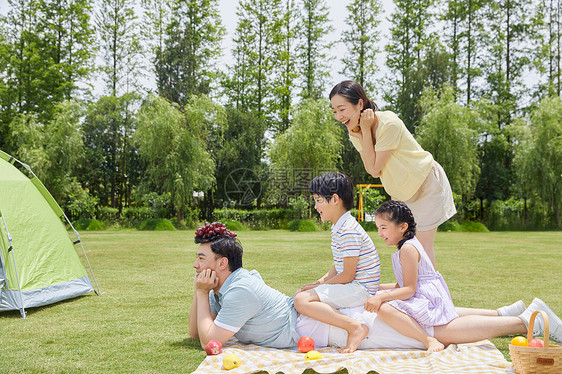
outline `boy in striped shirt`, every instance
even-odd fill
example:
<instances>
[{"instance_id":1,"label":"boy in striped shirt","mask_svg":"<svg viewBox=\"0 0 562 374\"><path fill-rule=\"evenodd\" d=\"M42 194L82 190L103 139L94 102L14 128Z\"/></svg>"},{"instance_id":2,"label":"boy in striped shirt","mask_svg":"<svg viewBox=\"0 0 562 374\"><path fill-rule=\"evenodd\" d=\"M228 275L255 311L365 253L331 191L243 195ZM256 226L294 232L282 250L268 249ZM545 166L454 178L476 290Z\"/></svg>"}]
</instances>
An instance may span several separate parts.
<instances>
[{"instance_id":1,"label":"boy in striped shirt","mask_svg":"<svg viewBox=\"0 0 562 374\"><path fill-rule=\"evenodd\" d=\"M298 312L322 322L344 329L348 332L347 346L339 352L346 353L353 352L368 333L368 328L357 321L337 311L338 308L362 306L369 297L375 294L378 289L380 277L380 262L377 250L369 236L350 213L353 203L353 185L349 177L342 174L326 173L311 180L309 189L315 200L315 208L318 212L323 222L328 221L332 222L331 245L334 265L325 275L315 282L304 285L295 295L294 302L295 307Z\"/></svg>"}]
</instances>

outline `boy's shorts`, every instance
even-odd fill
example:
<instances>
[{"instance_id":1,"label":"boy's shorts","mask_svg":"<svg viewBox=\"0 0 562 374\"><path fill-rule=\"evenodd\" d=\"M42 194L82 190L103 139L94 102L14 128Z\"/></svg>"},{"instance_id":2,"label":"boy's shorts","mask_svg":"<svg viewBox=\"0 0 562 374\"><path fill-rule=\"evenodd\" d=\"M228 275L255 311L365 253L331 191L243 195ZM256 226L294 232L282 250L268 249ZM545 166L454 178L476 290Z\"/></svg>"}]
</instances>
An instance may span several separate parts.
<instances>
[{"instance_id":1,"label":"boy's shorts","mask_svg":"<svg viewBox=\"0 0 562 374\"><path fill-rule=\"evenodd\" d=\"M323 302L337 309L340 308L360 306L363 306L366 301L371 295L363 286L357 283L348 283L346 284L321 284L314 288L321 302Z\"/></svg>"},{"instance_id":2,"label":"boy's shorts","mask_svg":"<svg viewBox=\"0 0 562 374\"><path fill-rule=\"evenodd\" d=\"M435 161L428 176L416 193L411 198L404 202L411 210L414 216L417 231L428 231L436 228L457 213L454 203L451 187L446 175L440 164Z\"/></svg>"}]
</instances>

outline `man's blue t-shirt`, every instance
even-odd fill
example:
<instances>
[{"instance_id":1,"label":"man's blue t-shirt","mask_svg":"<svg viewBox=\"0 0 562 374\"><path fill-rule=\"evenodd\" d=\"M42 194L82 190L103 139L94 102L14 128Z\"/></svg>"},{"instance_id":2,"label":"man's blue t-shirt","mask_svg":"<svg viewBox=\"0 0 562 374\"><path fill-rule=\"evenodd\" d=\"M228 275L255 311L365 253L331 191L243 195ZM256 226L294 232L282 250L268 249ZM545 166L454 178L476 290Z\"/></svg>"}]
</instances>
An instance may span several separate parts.
<instances>
[{"instance_id":1,"label":"man's blue t-shirt","mask_svg":"<svg viewBox=\"0 0 562 374\"><path fill-rule=\"evenodd\" d=\"M297 314L293 303L293 299L266 285L256 270L249 271L240 267L230 275L220 289L217 296L213 290L209 295L211 312L217 316L214 322L219 327L235 332L234 336L243 343L276 348L296 348L299 337L295 329Z\"/></svg>"}]
</instances>

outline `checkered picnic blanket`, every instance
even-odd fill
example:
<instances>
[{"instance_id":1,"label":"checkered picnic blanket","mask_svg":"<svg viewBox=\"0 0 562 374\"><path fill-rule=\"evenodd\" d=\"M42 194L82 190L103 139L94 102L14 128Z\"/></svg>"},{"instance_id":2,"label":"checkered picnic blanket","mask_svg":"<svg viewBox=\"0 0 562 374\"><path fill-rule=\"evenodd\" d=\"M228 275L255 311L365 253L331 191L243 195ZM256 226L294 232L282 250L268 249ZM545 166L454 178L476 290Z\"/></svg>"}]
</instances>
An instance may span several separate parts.
<instances>
[{"instance_id":1,"label":"checkered picnic blanket","mask_svg":"<svg viewBox=\"0 0 562 374\"><path fill-rule=\"evenodd\" d=\"M246 345L231 340L224 347L221 355L207 357L192 374L223 373L235 374L240 373L251 373L263 371L273 374L280 372L287 374L300 374L309 367L320 373L334 373L346 367L348 374L355 374L366 373L374 371L380 374L393 373L480 373L484 374L505 373L514 373L511 363L506 360L498 349L488 340L468 344L450 345L443 351L430 354L422 350L359 350L351 354L339 354L336 348L325 348L319 350L323 357L318 360L304 361L304 354L295 350L284 350L260 347L255 345ZM222 360L224 356L231 353L235 354L242 360L242 366L228 371L222 365Z\"/></svg>"}]
</instances>

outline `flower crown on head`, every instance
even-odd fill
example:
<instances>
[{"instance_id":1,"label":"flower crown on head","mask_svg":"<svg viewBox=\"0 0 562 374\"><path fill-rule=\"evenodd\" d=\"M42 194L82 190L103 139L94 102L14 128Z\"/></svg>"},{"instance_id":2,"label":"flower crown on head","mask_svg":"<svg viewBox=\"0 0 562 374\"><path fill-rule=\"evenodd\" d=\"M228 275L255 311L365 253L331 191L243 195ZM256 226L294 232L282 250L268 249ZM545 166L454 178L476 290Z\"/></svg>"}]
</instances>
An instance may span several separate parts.
<instances>
[{"instance_id":1,"label":"flower crown on head","mask_svg":"<svg viewBox=\"0 0 562 374\"><path fill-rule=\"evenodd\" d=\"M232 238L236 238L237 234L228 230L225 225L220 222L215 222L211 223L205 222L205 225L198 227L195 233L195 240L201 242L206 242L210 241L215 237L223 237L228 236Z\"/></svg>"}]
</instances>

